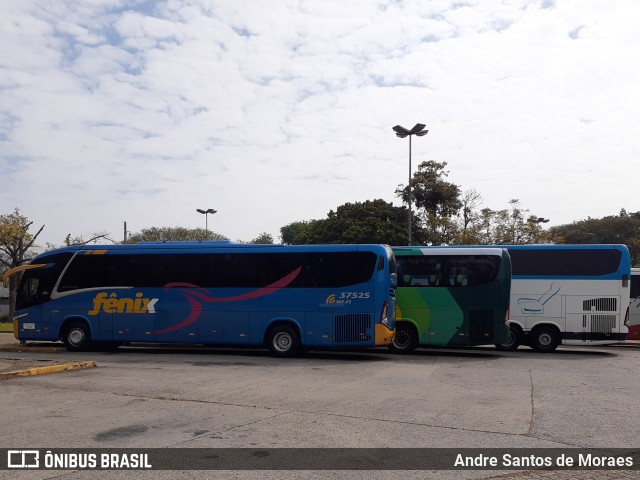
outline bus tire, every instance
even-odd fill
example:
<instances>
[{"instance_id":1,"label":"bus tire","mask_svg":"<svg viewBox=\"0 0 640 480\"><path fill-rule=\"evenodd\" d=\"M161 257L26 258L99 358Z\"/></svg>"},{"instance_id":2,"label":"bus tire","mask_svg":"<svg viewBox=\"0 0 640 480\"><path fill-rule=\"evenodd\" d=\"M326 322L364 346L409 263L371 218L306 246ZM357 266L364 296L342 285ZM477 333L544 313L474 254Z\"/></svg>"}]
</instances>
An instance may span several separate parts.
<instances>
[{"instance_id":1,"label":"bus tire","mask_svg":"<svg viewBox=\"0 0 640 480\"><path fill-rule=\"evenodd\" d=\"M411 324L403 322L398 322L396 325L396 332L393 340L389 347L394 353L407 354L412 353L417 347L419 342L416 328Z\"/></svg>"},{"instance_id":2,"label":"bus tire","mask_svg":"<svg viewBox=\"0 0 640 480\"><path fill-rule=\"evenodd\" d=\"M65 326L62 338L67 350L76 352L89 350L91 347L91 334L88 325L83 321L72 321Z\"/></svg>"},{"instance_id":3,"label":"bus tire","mask_svg":"<svg viewBox=\"0 0 640 480\"><path fill-rule=\"evenodd\" d=\"M545 325L534 328L530 334L530 346L536 351L545 353L554 351L560 343L560 336L558 330L553 327Z\"/></svg>"},{"instance_id":4,"label":"bus tire","mask_svg":"<svg viewBox=\"0 0 640 480\"><path fill-rule=\"evenodd\" d=\"M299 354L301 350L301 344L299 335L296 328L285 324L281 324L275 326L270 329L267 335L267 339L268 347L272 354L281 357L290 357Z\"/></svg>"},{"instance_id":5,"label":"bus tire","mask_svg":"<svg viewBox=\"0 0 640 480\"><path fill-rule=\"evenodd\" d=\"M510 325L510 332L508 340L504 343L500 344L495 344L496 348L501 351L515 351L522 343L523 334L520 328L514 325Z\"/></svg>"}]
</instances>

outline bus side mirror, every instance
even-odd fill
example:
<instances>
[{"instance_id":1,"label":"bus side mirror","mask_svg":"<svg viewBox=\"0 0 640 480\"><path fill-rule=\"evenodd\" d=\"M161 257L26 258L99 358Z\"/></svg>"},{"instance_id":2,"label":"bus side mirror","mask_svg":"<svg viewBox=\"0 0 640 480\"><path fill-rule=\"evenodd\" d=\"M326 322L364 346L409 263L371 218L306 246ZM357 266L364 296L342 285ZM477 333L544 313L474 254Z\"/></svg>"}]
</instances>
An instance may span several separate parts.
<instances>
[{"instance_id":1,"label":"bus side mirror","mask_svg":"<svg viewBox=\"0 0 640 480\"><path fill-rule=\"evenodd\" d=\"M394 289L397 288L397 274L393 273L390 276L391 289L392 288Z\"/></svg>"}]
</instances>

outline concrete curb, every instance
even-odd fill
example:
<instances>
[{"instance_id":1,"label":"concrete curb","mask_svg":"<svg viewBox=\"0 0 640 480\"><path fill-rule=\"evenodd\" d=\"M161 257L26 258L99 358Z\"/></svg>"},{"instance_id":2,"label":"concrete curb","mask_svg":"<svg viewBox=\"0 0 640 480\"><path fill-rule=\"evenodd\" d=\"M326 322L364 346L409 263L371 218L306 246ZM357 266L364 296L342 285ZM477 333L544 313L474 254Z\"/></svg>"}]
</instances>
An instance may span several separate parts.
<instances>
[{"instance_id":1,"label":"concrete curb","mask_svg":"<svg viewBox=\"0 0 640 480\"><path fill-rule=\"evenodd\" d=\"M0 373L0 379L41 375L87 368L92 368L97 366L96 361L87 361L83 362L78 362L63 364L38 367L22 370L18 370L4 373Z\"/></svg>"}]
</instances>

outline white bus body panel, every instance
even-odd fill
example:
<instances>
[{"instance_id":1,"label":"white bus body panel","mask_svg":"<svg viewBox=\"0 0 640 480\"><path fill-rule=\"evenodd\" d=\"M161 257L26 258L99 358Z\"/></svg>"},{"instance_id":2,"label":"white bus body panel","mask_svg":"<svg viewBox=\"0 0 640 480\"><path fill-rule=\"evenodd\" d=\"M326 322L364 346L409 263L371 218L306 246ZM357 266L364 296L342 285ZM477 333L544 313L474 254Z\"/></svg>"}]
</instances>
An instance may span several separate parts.
<instances>
[{"instance_id":1,"label":"white bus body panel","mask_svg":"<svg viewBox=\"0 0 640 480\"><path fill-rule=\"evenodd\" d=\"M621 340L590 340L588 334L626 334L628 330L624 325L625 306L629 300L624 295L629 293L629 288L622 288L619 280L534 279L521 279L513 278L512 283L510 307L510 321L521 326L525 333L530 332L537 324L552 324L558 327L562 335L562 343L569 345L589 345L615 343Z\"/></svg>"}]
</instances>

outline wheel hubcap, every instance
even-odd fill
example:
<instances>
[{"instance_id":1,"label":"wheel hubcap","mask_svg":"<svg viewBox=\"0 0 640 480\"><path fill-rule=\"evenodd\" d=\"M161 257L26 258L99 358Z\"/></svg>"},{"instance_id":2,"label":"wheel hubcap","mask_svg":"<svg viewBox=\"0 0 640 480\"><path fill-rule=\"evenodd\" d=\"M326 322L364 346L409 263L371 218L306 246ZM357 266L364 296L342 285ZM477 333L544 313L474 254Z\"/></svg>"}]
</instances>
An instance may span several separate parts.
<instances>
[{"instance_id":1,"label":"wheel hubcap","mask_svg":"<svg viewBox=\"0 0 640 480\"><path fill-rule=\"evenodd\" d=\"M538 338L540 345L545 346L549 346L552 342L551 336L549 334L545 333L542 333Z\"/></svg>"},{"instance_id":2,"label":"wheel hubcap","mask_svg":"<svg viewBox=\"0 0 640 480\"><path fill-rule=\"evenodd\" d=\"M79 345L83 343L85 339L85 335L83 331L80 329L74 329L69 332L68 337L69 342L74 345Z\"/></svg>"},{"instance_id":3,"label":"wheel hubcap","mask_svg":"<svg viewBox=\"0 0 640 480\"><path fill-rule=\"evenodd\" d=\"M273 342L274 348L280 352L284 352L288 351L291 347L292 343L292 339L290 335L283 332L279 332L274 338Z\"/></svg>"},{"instance_id":4,"label":"wheel hubcap","mask_svg":"<svg viewBox=\"0 0 640 480\"><path fill-rule=\"evenodd\" d=\"M508 347L509 347L513 345L515 341L515 335L512 333L514 332L509 332L509 335L507 341L503 344Z\"/></svg>"},{"instance_id":5,"label":"wheel hubcap","mask_svg":"<svg viewBox=\"0 0 640 480\"><path fill-rule=\"evenodd\" d=\"M410 339L409 340L409 335L404 332L397 332L394 339L393 343L396 348L400 349L404 349L408 347Z\"/></svg>"}]
</instances>

